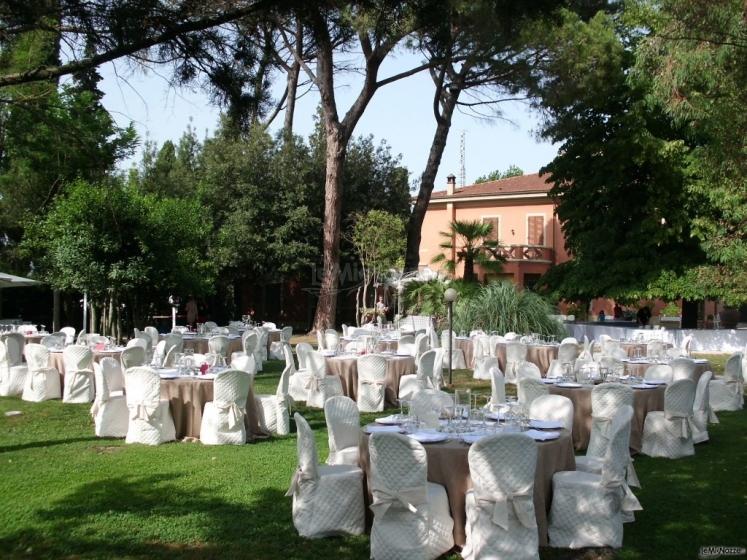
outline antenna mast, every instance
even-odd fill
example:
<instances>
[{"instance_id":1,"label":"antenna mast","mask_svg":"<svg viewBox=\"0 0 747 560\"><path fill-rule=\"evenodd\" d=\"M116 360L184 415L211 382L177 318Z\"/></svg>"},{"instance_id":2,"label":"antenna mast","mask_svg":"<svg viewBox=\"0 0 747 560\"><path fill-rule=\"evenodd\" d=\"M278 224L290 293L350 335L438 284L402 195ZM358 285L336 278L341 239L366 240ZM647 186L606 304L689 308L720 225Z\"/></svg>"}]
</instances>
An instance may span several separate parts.
<instances>
[{"instance_id":1,"label":"antenna mast","mask_svg":"<svg viewBox=\"0 0 747 560\"><path fill-rule=\"evenodd\" d=\"M460 186L465 188L466 182L466 152L465 148L466 140L466 131L462 129L460 139Z\"/></svg>"}]
</instances>

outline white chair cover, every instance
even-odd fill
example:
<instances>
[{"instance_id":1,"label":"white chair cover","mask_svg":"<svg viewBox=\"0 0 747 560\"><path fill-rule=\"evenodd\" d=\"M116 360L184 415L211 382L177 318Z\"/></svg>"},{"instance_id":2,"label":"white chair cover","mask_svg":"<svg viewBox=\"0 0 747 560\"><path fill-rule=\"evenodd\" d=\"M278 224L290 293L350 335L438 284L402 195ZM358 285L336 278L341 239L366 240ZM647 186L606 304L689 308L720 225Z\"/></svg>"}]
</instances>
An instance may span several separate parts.
<instances>
[{"instance_id":1,"label":"white chair cover","mask_svg":"<svg viewBox=\"0 0 747 560\"><path fill-rule=\"evenodd\" d=\"M168 400L160 400L160 376L155 370L149 367L134 367L125 370L125 389L127 406L129 411L128 431L126 437L126 443L142 443L148 445L154 445L175 440L175 427L169 408Z\"/></svg>"},{"instance_id":2,"label":"white chair cover","mask_svg":"<svg viewBox=\"0 0 747 560\"><path fill-rule=\"evenodd\" d=\"M610 434L610 428L613 418L623 406L633 406L633 389L629 386L617 383L604 383L593 388L591 393L592 413L592 425L589 444L585 455L596 457L604 457L609 448Z\"/></svg>"},{"instance_id":3,"label":"white chair cover","mask_svg":"<svg viewBox=\"0 0 747 560\"><path fill-rule=\"evenodd\" d=\"M536 397L529 406L529 418L539 420L552 420L562 422L563 428L571 431L573 427L574 408L573 403L569 398L561 395L553 395L547 394Z\"/></svg>"},{"instance_id":4,"label":"white chair cover","mask_svg":"<svg viewBox=\"0 0 747 560\"><path fill-rule=\"evenodd\" d=\"M709 403L709 386L712 374L709 370L701 375L696 387L693 409L693 421L692 425L693 431L693 442L696 444L709 440L709 436L707 427L709 422L718 423L716 415L711 411Z\"/></svg>"},{"instance_id":5,"label":"white chair cover","mask_svg":"<svg viewBox=\"0 0 747 560\"><path fill-rule=\"evenodd\" d=\"M453 395L442 391L431 389L425 389L414 393L410 401L410 406L411 414L417 417L422 424L427 428L439 428L439 419L442 409L454 406Z\"/></svg>"},{"instance_id":6,"label":"white chair cover","mask_svg":"<svg viewBox=\"0 0 747 560\"><path fill-rule=\"evenodd\" d=\"M499 367L499 363L496 357L492 356L488 356L479 359L475 359L475 365L473 375L474 379L486 380L491 379L490 371L494 368Z\"/></svg>"},{"instance_id":7,"label":"white chair cover","mask_svg":"<svg viewBox=\"0 0 747 560\"><path fill-rule=\"evenodd\" d=\"M230 347L230 340L227 336L221 335L209 337L208 344L208 348L210 353L217 354L227 359Z\"/></svg>"},{"instance_id":8,"label":"white chair cover","mask_svg":"<svg viewBox=\"0 0 747 560\"><path fill-rule=\"evenodd\" d=\"M290 433L289 405L291 400L288 393L289 389L289 380L291 376L291 366L286 366L281 375L278 384L276 392L274 395L263 394L255 395L255 401L259 415L260 425L263 429L278 435L286 435Z\"/></svg>"},{"instance_id":9,"label":"white chair cover","mask_svg":"<svg viewBox=\"0 0 747 560\"><path fill-rule=\"evenodd\" d=\"M327 461L328 465L344 464L358 466L359 462L359 446L361 434L360 423L360 415L356 402L348 397L340 395L329 398L324 405L324 412L328 433L328 441L329 453Z\"/></svg>"},{"instance_id":10,"label":"white chair cover","mask_svg":"<svg viewBox=\"0 0 747 560\"><path fill-rule=\"evenodd\" d=\"M269 330L263 327L259 329L255 329L259 337L257 349L255 355L255 359L257 362L257 367L258 371L263 371L263 364L268 358L268 344Z\"/></svg>"},{"instance_id":11,"label":"white chair cover","mask_svg":"<svg viewBox=\"0 0 747 560\"><path fill-rule=\"evenodd\" d=\"M689 358L680 357L672 360L669 365L672 367L673 373L672 380L675 381L682 379L689 379L696 383L697 379L696 372L697 366L695 361Z\"/></svg>"},{"instance_id":12,"label":"white chair cover","mask_svg":"<svg viewBox=\"0 0 747 560\"><path fill-rule=\"evenodd\" d=\"M664 381L670 384L673 380L673 370L671 366L664 364L655 364L648 367L645 372L644 377L645 381Z\"/></svg>"},{"instance_id":13,"label":"white chair cover","mask_svg":"<svg viewBox=\"0 0 747 560\"><path fill-rule=\"evenodd\" d=\"M306 388L310 381L309 379L311 374L306 365L306 356L309 352L313 352L313 347L307 343L300 343L296 345L296 352L299 364L297 369L295 365L290 345L284 346L284 354L286 362L286 367L291 367L291 373L289 381L289 394L292 400L296 402L305 402L309 391Z\"/></svg>"},{"instance_id":14,"label":"white chair cover","mask_svg":"<svg viewBox=\"0 0 747 560\"><path fill-rule=\"evenodd\" d=\"M490 369L491 381L491 404L495 405L504 403L506 402L505 385L505 380L503 375L499 368L496 366Z\"/></svg>"},{"instance_id":15,"label":"white chair cover","mask_svg":"<svg viewBox=\"0 0 747 560\"><path fill-rule=\"evenodd\" d=\"M744 373L742 369L742 355L739 353L734 353L727 361L725 367L724 374L721 378L712 379L709 386L709 397L711 410L715 412L722 411L735 411L743 409L744 399L743 389Z\"/></svg>"},{"instance_id":16,"label":"white chair cover","mask_svg":"<svg viewBox=\"0 0 747 560\"><path fill-rule=\"evenodd\" d=\"M60 328L60 332L65 334L65 344L67 345L75 343L76 329L70 326Z\"/></svg>"},{"instance_id":17,"label":"white chair cover","mask_svg":"<svg viewBox=\"0 0 747 560\"><path fill-rule=\"evenodd\" d=\"M307 354L306 357L309 374L307 381L306 407L323 408L325 402L330 397L343 394L340 378L335 375L326 375L326 369L325 358L320 352L312 351ZM360 379L360 369L359 371L359 381Z\"/></svg>"},{"instance_id":18,"label":"white chair cover","mask_svg":"<svg viewBox=\"0 0 747 560\"><path fill-rule=\"evenodd\" d=\"M517 374L519 366L526 360L528 349L526 344L516 341L511 341L506 343L506 366L505 377L507 383L517 383Z\"/></svg>"},{"instance_id":19,"label":"white chair cover","mask_svg":"<svg viewBox=\"0 0 747 560\"><path fill-rule=\"evenodd\" d=\"M18 363L13 363L10 354L7 341L4 337L0 339L0 396L18 396L22 395L28 370L27 366L20 363L20 352ZM9 344L15 344L14 341Z\"/></svg>"},{"instance_id":20,"label":"white chair cover","mask_svg":"<svg viewBox=\"0 0 747 560\"><path fill-rule=\"evenodd\" d=\"M401 355L415 355L415 337L412 335L402 335L398 341L397 348L397 353Z\"/></svg>"},{"instance_id":21,"label":"white chair cover","mask_svg":"<svg viewBox=\"0 0 747 560\"><path fill-rule=\"evenodd\" d=\"M205 403L200 430L200 439L203 444L211 445L230 444L238 445L246 443L246 434L245 421L247 400L252 380L252 376L243 371L233 369L219 373L214 380L214 400Z\"/></svg>"},{"instance_id":22,"label":"white chair cover","mask_svg":"<svg viewBox=\"0 0 747 560\"><path fill-rule=\"evenodd\" d=\"M618 549L622 544L624 519L632 518L633 512L643 509L626 481L626 469L629 462L629 449L630 427L633 411L631 406L625 405L616 414L610 426L609 447L604 457L601 474L578 471L566 471L555 473L553 477L553 494L549 522L549 542L552 547L569 548L600 547L607 546Z\"/></svg>"},{"instance_id":23,"label":"white chair cover","mask_svg":"<svg viewBox=\"0 0 747 560\"><path fill-rule=\"evenodd\" d=\"M534 400L538 397L549 394L549 389L547 385L538 379L530 378L525 378L518 381L517 388L518 402L528 409Z\"/></svg>"},{"instance_id":24,"label":"white chair cover","mask_svg":"<svg viewBox=\"0 0 747 560\"><path fill-rule=\"evenodd\" d=\"M64 347L66 339L66 335L61 333L57 334L53 333L42 337L40 343L45 346L51 350L60 349Z\"/></svg>"},{"instance_id":25,"label":"white chair cover","mask_svg":"<svg viewBox=\"0 0 747 560\"><path fill-rule=\"evenodd\" d=\"M138 367L146 365L146 350L139 343L125 348L122 352L120 358L123 370L126 370L132 367ZM132 339L136 341L140 339Z\"/></svg>"},{"instance_id":26,"label":"white chair cover","mask_svg":"<svg viewBox=\"0 0 747 560\"><path fill-rule=\"evenodd\" d=\"M577 345L579 344L578 340L574 337L566 337L562 339L561 344L565 344L568 343Z\"/></svg>"},{"instance_id":27,"label":"white chair cover","mask_svg":"<svg viewBox=\"0 0 747 560\"><path fill-rule=\"evenodd\" d=\"M454 545L453 536L453 520L449 514L448 498L444 487L427 481L427 459L425 450L419 442L397 433L374 433L369 440L371 474L369 482L373 500L370 507L374 515L371 531L371 557L375 559L408 559L419 560L434 559L451 549Z\"/></svg>"},{"instance_id":28,"label":"white chair cover","mask_svg":"<svg viewBox=\"0 0 747 560\"><path fill-rule=\"evenodd\" d=\"M24 352L28 369L25 378L25 383L22 395L22 400L36 402L52 399L61 399L60 375L56 368L49 367L49 349L41 344L30 343L25 345Z\"/></svg>"},{"instance_id":29,"label":"white chair cover","mask_svg":"<svg viewBox=\"0 0 747 560\"><path fill-rule=\"evenodd\" d=\"M316 330L317 344L317 351L327 350L326 349L324 333L319 329Z\"/></svg>"},{"instance_id":30,"label":"white chair cover","mask_svg":"<svg viewBox=\"0 0 747 560\"><path fill-rule=\"evenodd\" d=\"M579 355L579 347L577 343L571 342L564 342L559 345L558 351L558 355L557 359L562 363L567 363L574 364Z\"/></svg>"},{"instance_id":31,"label":"white chair cover","mask_svg":"<svg viewBox=\"0 0 747 560\"><path fill-rule=\"evenodd\" d=\"M462 350L456 346L456 336L453 330L451 334L452 342L452 350L451 363L452 369L466 369L467 366L464 354ZM449 333L448 329L441 332L441 347L445 350L443 367L448 367L448 362L449 358L448 354L449 350Z\"/></svg>"},{"instance_id":32,"label":"white chair cover","mask_svg":"<svg viewBox=\"0 0 747 560\"><path fill-rule=\"evenodd\" d=\"M77 345L70 345L63 350L63 361L65 369L63 398L63 402L70 403L88 403L94 401L94 385L93 356L92 352L87 346Z\"/></svg>"},{"instance_id":33,"label":"white chair cover","mask_svg":"<svg viewBox=\"0 0 747 560\"><path fill-rule=\"evenodd\" d=\"M400 400L409 400L415 392L424 389L438 389L439 385L438 379L439 375L436 371L437 358L441 355L440 349L433 349L427 351L421 355L418 361L417 370L416 374L407 374L400 377L399 391L398 396Z\"/></svg>"},{"instance_id":34,"label":"white chair cover","mask_svg":"<svg viewBox=\"0 0 747 560\"><path fill-rule=\"evenodd\" d=\"M357 362L358 377L357 392L357 406L359 411L364 412L376 412L384 410L385 397L386 359L380 355L373 354L360 357Z\"/></svg>"},{"instance_id":35,"label":"white chair cover","mask_svg":"<svg viewBox=\"0 0 747 560\"><path fill-rule=\"evenodd\" d=\"M532 379L541 380L542 376L539 367L535 364L531 362L525 361L520 363L516 371L516 377L517 383L524 379Z\"/></svg>"},{"instance_id":36,"label":"white chair cover","mask_svg":"<svg viewBox=\"0 0 747 560\"><path fill-rule=\"evenodd\" d=\"M469 469L473 485L466 495L466 542L461 555L466 560L487 558L521 560L539 559L538 531L534 506L534 484L537 459L537 450L535 442L525 434L507 433L486 437L472 445L468 453Z\"/></svg>"},{"instance_id":37,"label":"white chair cover","mask_svg":"<svg viewBox=\"0 0 747 560\"><path fill-rule=\"evenodd\" d=\"M122 438L127 435L129 419L129 413L124 392L124 379L119 362L112 357L105 357L98 363L93 362L96 396L90 411L95 427L95 436L100 437L109 437Z\"/></svg>"},{"instance_id":38,"label":"white chair cover","mask_svg":"<svg viewBox=\"0 0 747 560\"><path fill-rule=\"evenodd\" d=\"M693 409L696 385L691 379L679 379L668 386L665 392L665 411L652 411L647 414L644 424L641 453L654 457L677 458L694 454L693 435Z\"/></svg>"},{"instance_id":39,"label":"white chair cover","mask_svg":"<svg viewBox=\"0 0 747 560\"><path fill-rule=\"evenodd\" d=\"M159 341L159 333L157 329L153 326L146 326L144 329L144 333L150 337L151 341L151 348L155 348Z\"/></svg>"},{"instance_id":40,"label":"white chair cover","mask_svg":"<svg viewBox=\"0 0 747 560\"><path fill-rule=\"evenodd\" d=\"M506 339L502 336L498 335L491 335L489 339L489 347L491 356L497 357L497 352L496 354L497 347L499 343L504 343Z\"/></svg>"},{"instance_id":41,"label":"white chair cover","mask_svg":"<svg viewBox=\"0 0 747 560\"><path fill-rule=\"evenodd\" d=\"M350 465L318 465L316 443L307 421L297 412L294 416L297 428L298 466L286 495L293 497L292 515L294 525L300 536L310 538L315 538L341 534L361 535L365 528L365 518L363 498L363 473L360 468Z\"/></svg>"},{"instance_id":42,"label":"white chair cover","mask_svg":"<svg viewBox=\"0 0 747 560\"><path fill-rule=\"evenodd\" d=\"M336 330L332 329L326 329L324 333L324 348L329 351L336 352L339 346L340 342L340 337Z\"/></svg>"}]
</instances>

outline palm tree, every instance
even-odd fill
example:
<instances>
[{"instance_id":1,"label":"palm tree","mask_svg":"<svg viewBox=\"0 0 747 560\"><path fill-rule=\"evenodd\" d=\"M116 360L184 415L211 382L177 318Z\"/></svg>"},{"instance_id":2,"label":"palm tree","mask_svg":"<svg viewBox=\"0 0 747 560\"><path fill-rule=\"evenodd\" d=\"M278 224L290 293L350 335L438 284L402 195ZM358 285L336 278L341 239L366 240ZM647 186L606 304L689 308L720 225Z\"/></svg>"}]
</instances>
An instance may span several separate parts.
<instances>
[{"instance_id":1,"label":"palm tree","mask_svg":"<svg viewBox=\"0 0 747 560\"><path fill-rule=\"evenodd\" d=\"M505 259L497 254L495 250L499 246L499 242L489 238L493 230L492 224L488 222L456 220L450 223L449 231L439 233L446 239L439 246L450 255L455 250L455 260L443 252L433 258L432 263L441 264L446 271L453 275L459 262L464 264L463 280L467 282L473 282L477 280L474 270L475 263L485 269L495 272L499 272Z\"/></svg>"}]
</instances>

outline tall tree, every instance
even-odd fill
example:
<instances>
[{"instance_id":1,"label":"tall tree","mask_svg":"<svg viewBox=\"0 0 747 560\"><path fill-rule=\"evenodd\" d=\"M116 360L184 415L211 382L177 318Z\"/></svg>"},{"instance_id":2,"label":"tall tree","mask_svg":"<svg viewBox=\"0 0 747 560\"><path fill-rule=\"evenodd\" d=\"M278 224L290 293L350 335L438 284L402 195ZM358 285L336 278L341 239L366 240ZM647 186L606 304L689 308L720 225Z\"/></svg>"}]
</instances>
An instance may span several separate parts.
<instances>
[{"instance_id":1,"label":"tall tree","mask_svg":"<svg viewBox=\"0 0 747 560\"><path fill-rule=\"evenodd\" d=\"M486 270L495 272L499 271L503 263L503 259L498 258L491 249L497 248L498 242L490 238L493 228L492 224L488 222L455 220L449 224L449 230L439 234L445 239L439 246L445 251L435 256L432 261L435 265L440 263L449 274L455 275L458 264L463 264L463 278L465 282L476 282L475 264Z\"/></svg>"},{"instance_id":2,"label":"tall tree","mask_svg":"<svg viewBox=\"0 0 747 560\"><path fill-rule=\"evenodd\" d=\"M495 170L483 176L478 177L475 181L476 184L504 179L516 176L524 176L524 171L519 167L512 164L505 171Z\"/></svg>"}]
</instances>

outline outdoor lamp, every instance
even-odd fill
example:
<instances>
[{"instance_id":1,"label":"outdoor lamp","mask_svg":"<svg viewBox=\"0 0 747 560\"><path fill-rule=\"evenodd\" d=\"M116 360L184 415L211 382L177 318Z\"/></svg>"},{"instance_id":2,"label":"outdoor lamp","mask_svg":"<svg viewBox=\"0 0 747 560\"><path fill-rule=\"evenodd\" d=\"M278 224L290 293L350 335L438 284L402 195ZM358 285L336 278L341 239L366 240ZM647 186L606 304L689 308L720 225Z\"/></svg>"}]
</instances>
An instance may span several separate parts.
<instances>
[{"instance_id":1,"label":"outdoor lamp","mask_svg":"<svg viewBox=\"0 0 747 560\"><path fill-rule=\"evenodd\" d=\"M453 288L447 288L444 293L444 299L447 304L448 318L448 329L449 333L448 348L448 372L449 386L452 386L452 359L453 347L452 349L453 341L453 304L458 295L457 291Z\"/></svg>"}]
</instances>

